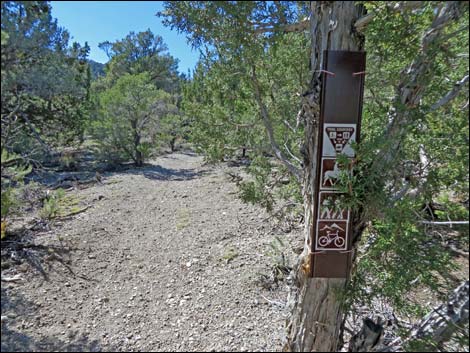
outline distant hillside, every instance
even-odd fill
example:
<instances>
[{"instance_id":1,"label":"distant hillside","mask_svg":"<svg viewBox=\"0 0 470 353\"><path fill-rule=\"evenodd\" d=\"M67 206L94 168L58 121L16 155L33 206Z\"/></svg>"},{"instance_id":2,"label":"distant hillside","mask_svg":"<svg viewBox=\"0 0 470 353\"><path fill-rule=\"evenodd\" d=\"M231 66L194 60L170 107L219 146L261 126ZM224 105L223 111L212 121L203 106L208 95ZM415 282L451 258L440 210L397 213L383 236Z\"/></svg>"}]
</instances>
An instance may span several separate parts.
<instances>
[{"instance_id":1,"label":"distant hillside","mask_svg":"<svg viewBox=\"0 0 470 353\"><path fill-rule=\"evenodd\" d=\"M105 64L100 63L89 59L88 62L90 66L93 79L95 79L99 77L99 76L103 76L105 75L105 71L104 70Z\"/></svg>"}]
</instances>

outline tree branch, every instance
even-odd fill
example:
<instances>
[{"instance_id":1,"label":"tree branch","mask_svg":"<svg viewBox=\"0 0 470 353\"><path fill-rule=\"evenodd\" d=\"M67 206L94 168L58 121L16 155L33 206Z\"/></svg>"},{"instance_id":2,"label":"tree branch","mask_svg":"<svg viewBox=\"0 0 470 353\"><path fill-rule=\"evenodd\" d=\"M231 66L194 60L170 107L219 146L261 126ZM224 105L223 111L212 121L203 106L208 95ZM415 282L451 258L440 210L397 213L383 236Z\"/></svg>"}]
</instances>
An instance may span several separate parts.
<instances>
[{"instance_id":1,"label":"tree branch","mask_svg":"<svg viewBox=\"0 0 470 353\"><path fill-rule=\"evenodd\" d=\"M450 225L450 226L455 224L455 225L459 224L462 225L469 224L469 221L423 221L420 223L424 224L435 225Z\"/></svg>"},{"instance_id":2,"label":"tree branch","mask_svg":"<svg viewBox=\"0 0 470 353\"><path fill-rule=\"evenodd\" d=\"M363 345L359 347L353 345L353 348L362 348L362 350L352 350L355 351L397 352L403 352L406 345L414 341L422 341L425 347L421 346L421 351L442 351L443 345L447 341L459 330L465 331L463 327L468 322L469 316L469 281L467 280L459 285L450 296L448 301L435 308L418 323L415 325L409 338L403 341L399 338L386 345L379 341L375 341L375 344ZM372 335L362 335L360 343L366 343L368 337L375 337ZM353 344L358 340L352 340Z\"/></svg>"},{"instance_id":3,"label":"tree branch","mask_svg":"<svg viewBox=\"0 0 470 353\"><path fill-rule=\"evenodd\" d=\"M428 340L432 343L434 347L429 347L433 350L441 346L444 342L448 341L455 332L469 320L469 281L467 280L454 290L447 302L442 304L436 308L422 320L413 331L411 339L423 339Z\"/></svg>"},{"instance_id":4,"label":"tree branch","mask_svg":"<svg viewBox=\"0 0 470 353\"><path fill-rule=\"evenodd\" d=\"M301 166L302 162L302 161L293 154L290 150L286 143L285 142L284 146L286 150L291 157L293 159L299 163Z\"/></svg>"},{"instance_id":5,"label":"tree branch","mask_svg":"<svg viewBox=\"0 0 470 353\"><path fill-rule=\"evenodd\" d=\"M261 91L259 85L256 74L255 66L253 64L251 79L254 87L255 99L259 107L262 119L264 125L273 151L276 157L280 162L284 164L290 173L300 182L302 178L302 174L300 169L299 169L291 162L288 159L281 150L275 140L274 133L269 114L267 109L262 99Z\"/></svg>"},{"instance_id":6,"label":"tree branch","mask_svg":"<svg viewBox=\"0 0 470 353\"><path fill-rule=\"evenodd\" d=\"M256 34L274 32L282 32L286 33L291 32L301 32L305 31L309 28L310 20L311 19L307 18L302 21L290 24L281 25L273 23L258 23L260 24L253 23L254 26L258 26L254 30L255 35Z\"/></svg>"},{"instance_id":7,"label":"tree branch","mask_svg":"<svg viewBox=\"0 0 470 353\"><path fill-rule=\"evenodd\" d=\"M373 19L375 18L376 14L373 12L372 12L358 19L354 24L355 29L359 32L362 32Z\"/></svg>"},{"instance_id":8,"label":"tree branch","mask_svg":"<svg viewBox=\"0 0 470 353\"><path fill-rule=\"evenodd\" d=\"M451 90L443 97L438 101L435 103L430 107L430 111L434 111L445 105L455 98L466 84L469 80L469 76L467 73L467 75L460 80L460 81L456 82Z\"/></svg>"},{"instance_id":9,"label":"tree branch","mask_svg":"<svg viewBox=\"0 0 470 353\"><path fill-rule=\"evenodd\" d=\"M427 85L433 78L429 73L433 60L430 60L431 54L435 48L445 27L463 15L461 9L465 5L458 1L446 2L437 12L432 23L424 35L421 44L421 50L410 66L402 71L403 78L397 87L393 108L390 112L390 122L385 131L384 140L389 142L381 149L373 164L373 170L383 169L393 161L400 148L403 137L409 126L414 120L412 112L419 104L425 92Z\"/></svg>"},{"instance_id":10,"label":"tree branch","mask_svg":"<svg viewBox=\"0 0 470 353\"><path fill-rule=\"evenodd\" d=\"M376 14L375 12L371 12L366 15L358 19L354 24L356 31L360 32L364 31L368 24L375 18ZM396 4L392 9L392 10L397 11L413 9L415 9L420 7L426 2L422 1L403 1L401 2Z\"/></svg>"},{"instance_id":11,"label":"tree branch","mask_svg":"<svg viewBox=\"0 0 470 353\"><path fill-rule=\"evenodd\" d=\"M52 155L52 152L50 148L47 144L41 137L32 124L26 114L21 114L21 116L25 123L28 127L33 135L36 139L41 145L44 149L46 153L50 156Z\"/></svg>"}]
</instances>

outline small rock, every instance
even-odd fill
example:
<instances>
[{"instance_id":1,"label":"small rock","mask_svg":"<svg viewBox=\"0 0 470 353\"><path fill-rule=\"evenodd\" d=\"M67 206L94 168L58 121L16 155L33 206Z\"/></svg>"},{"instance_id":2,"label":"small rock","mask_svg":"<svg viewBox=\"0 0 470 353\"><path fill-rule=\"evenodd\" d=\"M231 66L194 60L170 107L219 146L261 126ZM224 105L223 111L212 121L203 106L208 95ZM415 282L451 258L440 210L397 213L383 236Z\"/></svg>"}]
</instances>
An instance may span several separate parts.
<instances>
[{"instance_id":1,"label":"small rock","mask_svg":"<svg viewBox=\"0 0 470 353\"><path fill-rule=\"evenodd\" d=\"M28 267L30 267L25 263L21 264L19 267L18 265L18 269L20 272L24 272L23 273L28 271Z\"/></svg>"}]
</instances>

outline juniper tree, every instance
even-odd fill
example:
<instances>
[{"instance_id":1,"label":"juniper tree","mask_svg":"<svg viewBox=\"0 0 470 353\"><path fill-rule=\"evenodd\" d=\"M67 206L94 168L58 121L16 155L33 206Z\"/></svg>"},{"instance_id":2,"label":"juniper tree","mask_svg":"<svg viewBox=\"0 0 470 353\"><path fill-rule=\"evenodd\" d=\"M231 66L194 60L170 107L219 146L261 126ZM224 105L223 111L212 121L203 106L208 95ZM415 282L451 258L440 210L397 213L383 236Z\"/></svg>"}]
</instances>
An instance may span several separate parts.
<instances>
[{"instance_id":1,"label":"juniper tree","mask_svg":"<svg viewBox=\"0 0 470 353\"><path fill-rule=\"evenodd\" d=\"M142 73L137 75L125 74L120 77L112 87L98 94L95 117L91 127L92 133L99 145L104 158L113 162L131 159L137 166L142 166L145 158L149 156L153 139L152 133L155 134L160 131L158 127L160 120L170 113L175 113L176 108L172 103L170 94L162 90L158 90L151 82L150 74Z\"/></svg>"},{"instance_id":2,"label":"juniper tree","mask_svg":"<svg viewBox=\"0 0 470 353\"><path fill-rule=\"evenodd\" d=\"M86 58L90 49L86 43L83 47L76 42L69 46L69 33L58 25L51 15L51 5L45 1L4 1L1 5L2 29L1 92L2 146L12 151L30 155L38 147L42 150L50 150L51 146L69 143L82 136L87 115L90 81L89 69Z\"/></svg>"}]
</instances>

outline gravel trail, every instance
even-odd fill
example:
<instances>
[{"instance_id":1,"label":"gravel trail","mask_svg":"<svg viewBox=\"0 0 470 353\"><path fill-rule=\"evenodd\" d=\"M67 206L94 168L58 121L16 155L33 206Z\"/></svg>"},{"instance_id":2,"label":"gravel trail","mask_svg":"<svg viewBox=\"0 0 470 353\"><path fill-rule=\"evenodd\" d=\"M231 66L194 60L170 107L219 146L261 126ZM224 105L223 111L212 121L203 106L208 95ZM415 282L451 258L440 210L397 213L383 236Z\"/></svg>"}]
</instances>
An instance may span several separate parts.
<instances>
[{"instance_id":1,"label":"gravel trail","mask_svg":"<svg viewBox=\"0 0 470 353\"><path fill-rule=\"evenodd\" d=\"M62 244L72 249L67 258L46 257L43 264L46 278L25 264L15 269L25 280L2 283L2 350L121 351L278 351L282 348L286 312L282 305L286 301L287 291L285 283L268 289L260 283L261 274L269 274L274 263L269 246L276 235L285 236L274 231L267 214L260 208L242 203L237 197L237 188L226 175L226 170L237 171L234 167L215 167L204 165L202 158L190 153L179 153L160 157L142 168L104 175L103 182L81 190L67 192L91 207L84 212L55 223L50 230L37 236L35 242L47 246Z\"/></svg>"}]
</instances>

